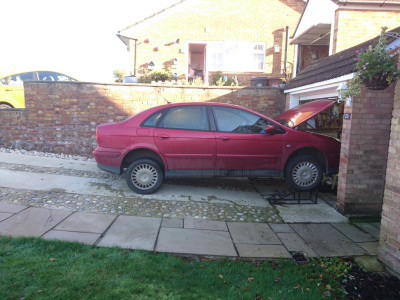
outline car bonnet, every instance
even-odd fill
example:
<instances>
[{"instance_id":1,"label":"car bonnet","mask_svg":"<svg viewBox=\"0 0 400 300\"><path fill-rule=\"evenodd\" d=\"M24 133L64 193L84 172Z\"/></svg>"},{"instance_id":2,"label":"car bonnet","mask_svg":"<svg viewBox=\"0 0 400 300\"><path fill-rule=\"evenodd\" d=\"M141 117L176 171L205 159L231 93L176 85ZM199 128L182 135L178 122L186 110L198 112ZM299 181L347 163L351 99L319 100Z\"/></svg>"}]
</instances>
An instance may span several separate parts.
<instances>
[{"instance_id":1,"label":"car bonnet","mask_svg":"<svg viewBox=\"0 0 400 300\"><path fill-rule=\"evenodd\" d=\"M278 116L273 119L279 122L285 120L285 123L290 127L295 127L299 125L304 122L305 122L326 109L334 105L337 101L325 99L327 100L315 100L298 106L289 110Z\"/></svg>"}]
</instances>

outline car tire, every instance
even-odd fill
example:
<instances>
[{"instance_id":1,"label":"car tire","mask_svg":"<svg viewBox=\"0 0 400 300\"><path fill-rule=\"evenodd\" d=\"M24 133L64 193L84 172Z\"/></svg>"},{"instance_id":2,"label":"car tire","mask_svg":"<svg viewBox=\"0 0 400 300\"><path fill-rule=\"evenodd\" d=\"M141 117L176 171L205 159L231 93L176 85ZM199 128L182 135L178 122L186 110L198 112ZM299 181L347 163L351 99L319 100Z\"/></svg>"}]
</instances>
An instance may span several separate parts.
<instances>
[{"instance_id":1,"label":"car tire","mask_svg":"<svg viewBox=\"0 0 400 300\"><path fill-rule=\"evenodd\" d=\"M298 191L310 191L316 189L320 184L322 180L322 169L320 164L317 159L310 155L300 155L291 159L287 165L285 173L285 179L289 186Z\"/></svg>"},{"instance_id":2,"label":"car tire","mask_svg":"<svg viewBox=\"0 0 400 300\"><path fill-rule=\"evenodd\" d=\"M10 105L5 103L1 103L0 105L0 109L11 109L14 108Z\"/></svg>"},{"instance_id":3,"label":"car tire","mask_svg":"<svg viewBox=\"0 0 400 300\"><path fill-rule=\"evenodd\" d=\"M139 159L130 164L126 172L126 181L130 189L139 194L149 194L153 193L159 189L162 183L164 177L161 168L158 163L151 159Z\"/></svg>"}]
</instances>

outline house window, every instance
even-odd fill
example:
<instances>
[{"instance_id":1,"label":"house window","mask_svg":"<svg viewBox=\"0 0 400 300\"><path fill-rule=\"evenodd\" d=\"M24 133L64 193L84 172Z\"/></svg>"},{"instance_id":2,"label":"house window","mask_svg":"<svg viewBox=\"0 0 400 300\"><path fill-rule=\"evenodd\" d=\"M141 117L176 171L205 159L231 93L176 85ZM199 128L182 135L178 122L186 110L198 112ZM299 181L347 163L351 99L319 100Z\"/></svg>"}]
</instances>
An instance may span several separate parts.
<instances>
[{"instance_id":1,"label":"house window","mask_svg":"<svg viewBox=\"0 0 400 300\"><path fill-rule=\"evenodd\" d=\"M207 45L207 54L208 70L213 71L259 72L264 71L265 57L265 43L235 42L215 42Z\"/></svg>"}]
</instances>

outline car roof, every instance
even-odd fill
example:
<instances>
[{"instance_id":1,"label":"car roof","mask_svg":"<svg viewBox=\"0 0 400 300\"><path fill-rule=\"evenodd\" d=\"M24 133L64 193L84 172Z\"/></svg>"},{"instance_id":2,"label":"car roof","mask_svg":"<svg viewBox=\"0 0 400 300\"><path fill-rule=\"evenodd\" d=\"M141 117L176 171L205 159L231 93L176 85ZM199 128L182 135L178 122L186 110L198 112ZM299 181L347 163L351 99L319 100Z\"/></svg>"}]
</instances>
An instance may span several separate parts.
<instances>
[{"instance_id":1,"label":"car roof","mask_svg":"<svg viewBox=\"0 0 400 300\"><path fill-rule=\"evenodd\" d=\"M67 76L77 81L80 81L75 78L69 75L58 71L50 70L26 70L28 71L23 71L14 73L10 73L4 76L0 77L0 79L6 78L12 76L25 73L38 72L50 72L59 74Z\"/></svg>"},{"instance_id":2,"label":"car roof","mask_svg":"<svg viewBox=\"0 0 400 300\"><path fill-rule=\"evenodd\" d=\"M244 109L250 111L252 111L251 110L245 107L237 105L225 103L213 102L181 102L177 103L170 103L154 107L159 109L159 108L163 107L168 108L166 107L185 106L196 106L200 105L213 106L221 106L235 108Z\"/></svg>"}]
</instances>

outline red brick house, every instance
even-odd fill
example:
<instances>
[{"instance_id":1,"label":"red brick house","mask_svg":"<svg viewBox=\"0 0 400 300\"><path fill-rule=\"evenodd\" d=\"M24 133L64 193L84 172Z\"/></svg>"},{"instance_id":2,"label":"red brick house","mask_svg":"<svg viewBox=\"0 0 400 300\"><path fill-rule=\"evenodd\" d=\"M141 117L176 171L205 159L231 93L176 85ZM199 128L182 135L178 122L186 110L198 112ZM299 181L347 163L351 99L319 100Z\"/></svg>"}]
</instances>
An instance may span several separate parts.
<instances>
[{"instance_id":1,"label":"red brick house","mask_svg":"<svg viewBox=\"0 0 400 300\"><path fill-rule=\"evenodd\" d=\"M203 0L183 0L163 10L118 32L119 38L124 42L131 54L131 72L139 77L149 70L160 70L164 67L170 67L179 79L189 80L199 76L206 83L210 82L213 74L219 71L228 76L237 76L240 85L249 85L251 77L268 77L270 85L278 83L285 74L290 75L292 71L294 52L294 46L286 44L287 38L294 29L300 17L305 5L305 0L223 0L219 1Z\"/></svg>"},{"instance_id":2,"label":"red brick house","mask_svg":"<svg viewBox=\"0 0 400 300\"><path fill-rule=\"evenodd\" d=\"M295 73L300 71L314 61L352 47L372 38L379 35L382 26L387 26L390 30L399 26L400 20L400 0L370 0L366 1L362 0L308 0L300 20L292 37L291 44L295 45L296 54L295 59Z\"/></svg>"},{"instance_id":3,"label":"red brick house","mask_svg":"<svg viewBox=\"0 0 400 300\"><path fill-rule=\"evenodd\" d=\"M342 143L336 209L347 215L372 215L381 216L381 234L379 252L379 258L389 270L400 276L400 191L399 187L400 179L400 153L399 134L400 82L395 82L384 90L373 90L363 87L360 94L345 102L343 114ZM387 49L389 54L399 56L400 50L400 1L396 0L387 1L373 0L366 1L358 0L339 1L329 0L309 0L292 40L292 44L296 44L295 70L300 72L286 85L287 107L295 106L304 101L327 98L338 99L338 88L354 76L354 67L356 63L356 50L364 50L370 45L374 46L382 26L387 26L391 32L387 36L390 43ZM320 5L331 9L331 16L319 19L318 13Z\"/></svg>"}]
</instances>

